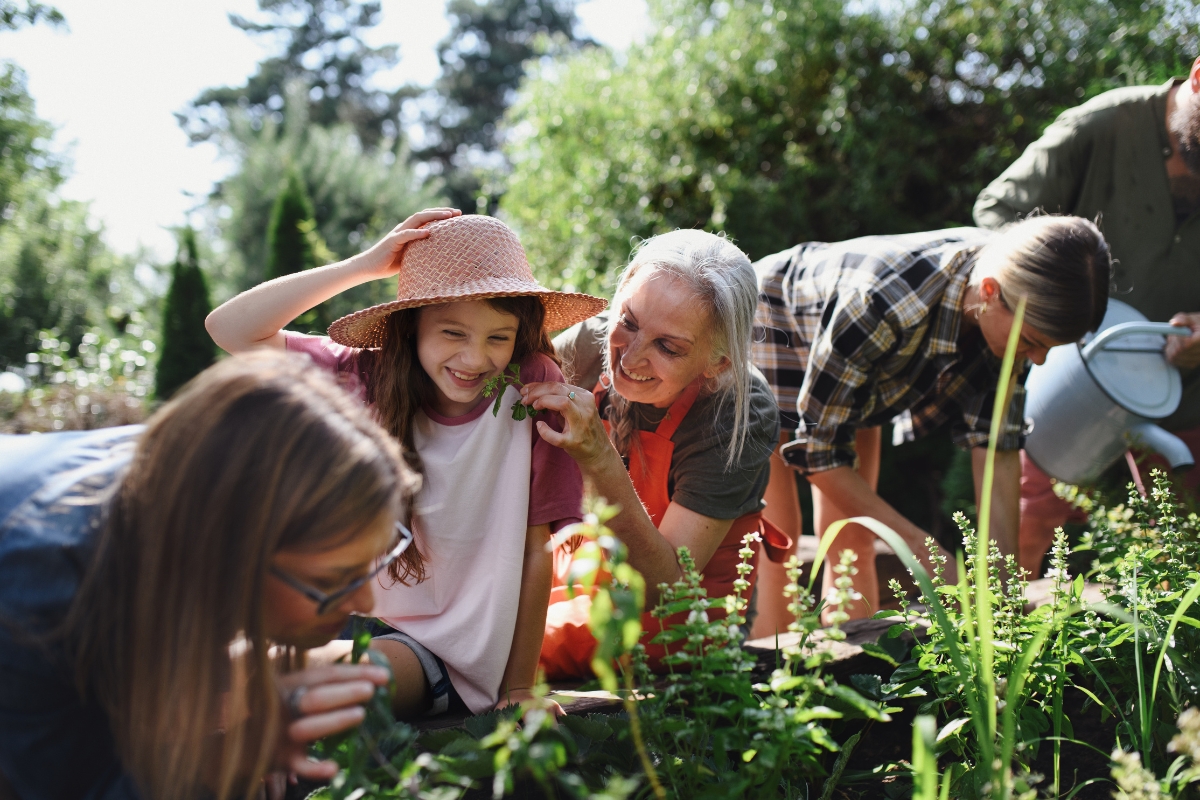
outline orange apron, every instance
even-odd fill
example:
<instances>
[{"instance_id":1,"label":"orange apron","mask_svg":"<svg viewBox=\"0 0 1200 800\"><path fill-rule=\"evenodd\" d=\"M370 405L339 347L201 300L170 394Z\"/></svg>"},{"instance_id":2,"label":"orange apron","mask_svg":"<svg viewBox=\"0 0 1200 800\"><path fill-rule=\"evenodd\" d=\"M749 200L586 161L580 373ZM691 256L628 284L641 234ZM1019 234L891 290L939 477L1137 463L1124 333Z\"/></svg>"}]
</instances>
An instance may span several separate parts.
<instances>
[{"instance_id":1,"label":"orange apron","mask_svg":"<svg viewBox=\"0 0 1200 800\"><path fill-rule=\"evenodd\" d=\"M589 627L591 596L579 593L568 599L565 582L572 553L565 543L554 552L554 579L544 639L539 661L548 681L557 681L592 677L590 663L596 644ZM668 476L675 444L671 439L698 396L701 384L697 381L690 385L671 406L663 420L654 431L638 431L641 448L630 447L629 470L631 481L653 524L659 526L671 501L668 492ZM743 536L757 530L766 544L768 555L773 561L784 561L791 550L791 539L756 511L736 519L703 571L702 584L711 599L733 595ZM686 621L687 611L660 620L647 613L642 618L643 633L641 642L646 648L650 668L658 673L666 670L661 660L668 652L664 645L649 642L661 630ZM718 619L726 615L724 608L713 608L708 611L710 619ZM748 577L752 586L742 596L750 598L756 575L753 571ZM598 385L595 391L598 406L603 397L604 386ZM759 554L756 546L750 564L756 566Z\"/></svg>"}]
</instances>

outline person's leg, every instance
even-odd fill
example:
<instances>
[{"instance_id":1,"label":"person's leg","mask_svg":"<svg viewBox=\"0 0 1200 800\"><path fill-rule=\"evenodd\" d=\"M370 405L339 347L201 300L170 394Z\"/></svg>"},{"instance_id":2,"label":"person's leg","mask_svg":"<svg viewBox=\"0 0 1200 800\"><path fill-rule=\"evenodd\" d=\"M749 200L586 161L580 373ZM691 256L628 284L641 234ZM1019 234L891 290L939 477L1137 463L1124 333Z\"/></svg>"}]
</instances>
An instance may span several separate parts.
<instances>
[{"instance_id":1,"label":"person's leg","mask_svg":"<svg viewBox=\"0 0 1200 800\"><path fill-rule=\"evenodd\" d=\"M749 638L769 637L786 632L793 618L787 609L788 601L782 593L787 581L784 565L775 563L764 557L759 557L757 566L755 606L756 613ZM791 537L794 543L799 544L802 531L802 516L796 484L796 471L785 463L777 450L771 454L769 482L764 497L766 502L765 517ZM785 432L780 439L780 446L791 440L791 436Z\"/></svg>"},{"instance_id":2,"label":"person's leg","mask_svg":"<svg viewBox=\"0 0 1200 800\"><path fill-rule=\"evenodd\" d=\"M866 618L879 609L879 591L874 552L875 535L861 525L849 525L842 529L825 560L822 581L822 597L828 597L833 590L836 576L832 569L839 561L841 552L848 549L853 551L859 556L854 565L858 571L853 580L853 589L862 596L860 600L849 603L845 609L852 619ZM880 427L858 430L856 441L856 448L859 460L858 471L872 489L877 489L879 477L882 431ZM813 508L814 530L821 537L832 523L854 515L843 512L815 487L813 487ZM822 620L828 621L827 613Z\"/></svg>"},{"instance_id":3,"label":"person's leg","mask_svg":"<svg viewBox=\"0 0 1200 800\"><path fill-rule=\"evenodd\" d=\"M1046 553L1053 543L1054 531L1071 519L1078 519L1083 515L1054 493L1051 479L1022 450L1020 455L1022 472L1021 479L1020 522L1018 543L1020 567L1034 578L1040 577L1040 568Z\"/></svg>"},{"instance_id":4,"label":"person's leg","mask_svg":"<svg viewBox=\"0 0 1200 800\"><path fill-rule=\"evenodd\" d=\"M414 650L404 642L386 638L377 638L372 640L371 647L387 656L395 681L396 689L392 702L393 711L398 719L412 719L422 716L430 709L432 698L431 687L426 675L426 671Z\"/></svg>"}]
</instances>

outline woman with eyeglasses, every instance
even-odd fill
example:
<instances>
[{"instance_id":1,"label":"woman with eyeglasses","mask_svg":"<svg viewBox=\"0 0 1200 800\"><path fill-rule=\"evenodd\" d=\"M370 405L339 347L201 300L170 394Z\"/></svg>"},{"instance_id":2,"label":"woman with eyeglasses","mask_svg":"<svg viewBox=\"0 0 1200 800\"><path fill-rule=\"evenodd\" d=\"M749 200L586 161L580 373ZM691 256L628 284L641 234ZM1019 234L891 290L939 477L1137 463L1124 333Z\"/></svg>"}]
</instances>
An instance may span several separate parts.
<instances>
[{"instance_id":1,"label":"woman with eyeglasses","mask_svg":"<svg viewBox=\"0 0 1200 800\"><path fill-rule=\"evenodd\" d=\"M225 798L278 788L285 774L328 780L337 767L305 757L310 742L360 723L365 702L389 677L381 667L345 664L298 670L306 650L325 644L342 630L351 614L372 611L371 577L394 564L415 565L410 532L400 524L417 483L394 442L333 380L283 354L260 352L225 360L196 378L144 426L33 436L0 436L0 797Z\"/></svg>"}]
</instances>

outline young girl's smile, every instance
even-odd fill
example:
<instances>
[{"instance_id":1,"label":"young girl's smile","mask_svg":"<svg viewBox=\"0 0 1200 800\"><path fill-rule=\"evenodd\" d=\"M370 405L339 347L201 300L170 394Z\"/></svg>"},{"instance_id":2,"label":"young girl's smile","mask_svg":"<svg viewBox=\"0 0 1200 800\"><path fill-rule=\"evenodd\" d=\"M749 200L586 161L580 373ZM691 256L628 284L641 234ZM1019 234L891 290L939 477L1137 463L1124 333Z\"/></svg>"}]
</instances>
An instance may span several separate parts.
<instances>
[{"instance_id":1,"label":"young girl's smile","mask_svg":"<svg viewBox=\"0 0 1200 800\"><path fill-rule=\"evenodd\" d=\"M519 324L516 316L498 310L485 300L475 300L421 308L417 326L417 354L421 367L432 380L436 390L436 411L444 416L455 417L470 413L483 399L482 390L485 380L501 373L512 360Z\"/></svg>"}]
</instances>

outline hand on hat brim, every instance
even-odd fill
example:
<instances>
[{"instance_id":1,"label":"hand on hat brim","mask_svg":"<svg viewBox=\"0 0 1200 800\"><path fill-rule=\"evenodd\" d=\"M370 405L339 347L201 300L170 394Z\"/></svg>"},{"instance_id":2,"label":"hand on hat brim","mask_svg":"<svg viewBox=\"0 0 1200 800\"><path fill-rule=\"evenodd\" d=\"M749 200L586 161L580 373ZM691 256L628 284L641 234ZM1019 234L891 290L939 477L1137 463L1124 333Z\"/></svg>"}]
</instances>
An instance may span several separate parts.
<instances>
[{"instance_id":1,"label":"hand on hat brim","mask_svg":"<svg viewBox=\"0 0 1200 800\"><path fill-rule=\"evenodd\" d=\"M455 208L441 207L423 210L411 216L394 228L374 245L356 258L361 274L370 279L379 279L389 277L397 273L401 265L403 252L406 246L413 241L429 237L430 233L423 227L431 223L460 216L462 212Z\"/></svg>"}]
</instances>

